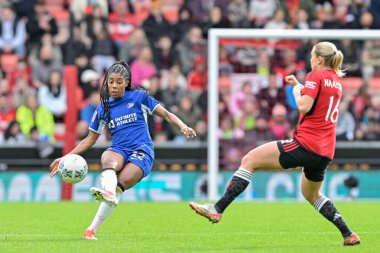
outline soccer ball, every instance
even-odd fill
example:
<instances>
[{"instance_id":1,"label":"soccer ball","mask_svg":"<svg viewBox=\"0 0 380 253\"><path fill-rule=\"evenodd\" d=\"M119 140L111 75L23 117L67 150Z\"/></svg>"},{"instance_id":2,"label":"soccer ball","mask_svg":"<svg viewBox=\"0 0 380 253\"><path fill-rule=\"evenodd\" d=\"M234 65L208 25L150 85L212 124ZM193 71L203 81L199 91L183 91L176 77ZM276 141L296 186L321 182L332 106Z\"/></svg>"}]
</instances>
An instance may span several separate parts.
<instances>
[{"instance_id":1,"label":"soccer ball","mask_svg":"<svg viewBox=\"0 0 380 253\"><path fill-rule=\"evenodd\" d=\"M74 154L68 154L61 159L58 166L58 172L60 175L63 181L73 184L82 181L85 177L88 171L88 167L86 162L84 158L82 156Z\"/></svg>"}]
</instances>

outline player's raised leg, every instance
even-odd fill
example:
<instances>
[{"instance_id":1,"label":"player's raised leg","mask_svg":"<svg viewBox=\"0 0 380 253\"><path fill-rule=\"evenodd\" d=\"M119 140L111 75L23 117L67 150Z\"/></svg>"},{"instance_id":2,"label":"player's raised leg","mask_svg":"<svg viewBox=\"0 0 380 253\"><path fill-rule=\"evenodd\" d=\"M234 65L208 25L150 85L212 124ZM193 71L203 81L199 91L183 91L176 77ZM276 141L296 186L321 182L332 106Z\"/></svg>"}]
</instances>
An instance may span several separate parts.
<instances>
[{"instance_id":1,"label":"player's raised leg","mask_svg":"<svg viewBox=\"0 0 380 253\"><path fill-rule=\"evenodd\" d=\"M193 202L189 203L190 207L198 213L208 219L213 223L219 222L225 209L232 203L234 199L244 191L250 182L253 176L254 170L260 168L281 168L279 161L280 152L276 142L271 142L262 145L252 150L243 157L240 167L234 174L227 187L226 191L223 196L219 199L215 205L209 204L200 204Z\"/></svg>"},{"instance_id":2,"label":"player's raised leg","mask_svg":"<svg viewBox=\"0 0 380 253\"><path fill-rule=\"evenodd\" d=\"M350 230L343 218L335 206L330 199L320 193L320 189L323 181L317 182L311 181L306 177L303 171L301 182L301 190L303 195L309 203L313 205L316 210L320 213L328 220L334 224L340 231L344 239L343 241L343 245L348 246L360 244L360 238L354 233Z\"/></svg>"},{"instance_id":3,"label":"player's raised leg","mask_svg":"<svg viewBox=\"0 0 380 253\"><path fill-rule=\"evenodd\" d=\"M107 219L114 209L114 208L110 206L104 202L101 202L97 212L92 222L88 228L86 230L83 235L84 240L85 239L92 240L98 240L95 236L95 234L98 229L106 219ZM116 191L116 194L119 201L121 197L124 190L122 186L123 185L118 184Z\"/></svg>"}]
</instances>

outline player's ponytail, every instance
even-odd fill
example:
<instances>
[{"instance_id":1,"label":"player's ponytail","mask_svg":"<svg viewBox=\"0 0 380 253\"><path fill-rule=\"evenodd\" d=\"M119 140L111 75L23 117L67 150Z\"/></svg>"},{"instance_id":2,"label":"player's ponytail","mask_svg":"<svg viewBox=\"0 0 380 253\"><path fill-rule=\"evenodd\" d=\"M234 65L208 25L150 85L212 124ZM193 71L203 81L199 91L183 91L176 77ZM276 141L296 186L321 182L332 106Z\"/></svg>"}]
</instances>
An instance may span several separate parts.
<instances>
[{"instance_id":1,"label":"player's ponytail","mask_svg":"<svg viewBox=\"0 0 380 253\"><path fill-rule=\"evenodd\" d=\"M333 69L337 75L341 78L345 76L345 71L341 69L344 57L342 52L336 48L336 47L333 43L329 42L320 42L313 47L313 51L317 56L321 56L324 57L325 61L325 66L326 66Z\"/></svg>"}]
</instances>

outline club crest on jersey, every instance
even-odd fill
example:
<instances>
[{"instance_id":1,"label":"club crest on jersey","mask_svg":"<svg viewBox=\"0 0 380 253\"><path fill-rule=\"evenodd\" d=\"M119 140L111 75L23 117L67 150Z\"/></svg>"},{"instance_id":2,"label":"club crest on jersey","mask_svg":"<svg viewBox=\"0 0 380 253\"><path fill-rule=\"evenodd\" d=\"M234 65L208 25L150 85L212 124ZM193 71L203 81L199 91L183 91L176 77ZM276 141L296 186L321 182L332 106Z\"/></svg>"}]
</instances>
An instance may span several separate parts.
<instances>
[{"instance_id":1,"label":"club crest on jersey","mask_svg":"<svg viewBox=\"0 0 380 253\"><path fill-rule=\"evenodd\" d=\"M128 103L127 106L128 108L132 108L134 105L134 103L132 102Z\"/></svg>"},{"instance_id":2,"label":"club crest on jersey","mask_svg":"<svg viewBox=\"0 0 380 253\"><path fill-rule=\"evenodd\" d=\"M305 88L315 89L316 85L316 82L312 81L306 81L305 84Z\"/></svg>"}]
</instances>

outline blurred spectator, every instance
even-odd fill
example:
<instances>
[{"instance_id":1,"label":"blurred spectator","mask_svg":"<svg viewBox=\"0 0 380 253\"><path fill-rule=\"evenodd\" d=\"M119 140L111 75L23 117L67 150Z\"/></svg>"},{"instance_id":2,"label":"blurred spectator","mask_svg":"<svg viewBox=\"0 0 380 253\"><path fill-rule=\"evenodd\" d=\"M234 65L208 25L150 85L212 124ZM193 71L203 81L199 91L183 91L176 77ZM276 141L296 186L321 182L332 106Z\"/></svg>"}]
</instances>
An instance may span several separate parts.
<instances>
[{"instance_id":1,"label":"blurred spectator","mask_svg":"<svg viewBox=\"0 0 380 253\"><path fill-rule=\"evenodd\" d=\"M249 28L251 25L248 16L248 5L246 0L232 0L228 3L227 10L227 16L230 23L231 27L236 28Z\"/></svg>"},{"instance_id":2,"label":"blurred spectator","mask_svg":"<svg viewBox=\"0 0 380 253\"><path fill-rule=\"evenodd\" d=\"M100 81L101 75L97 72L91 69L88 69L84 71L81 76L81 80L82 86L81 86L83 93L83 99L85 99L89 98L92 93L95 92L99 92L100 86L101 86Z\"/></svg>"},{"instance_id":3,"label":"blurred spectator","mask_svg":"<svg viewBox=\"0 0 380 253\"><path fill-rule=\"evenodd\" d=\"M341 22L337 17L335 8L329 5L327 5L324 9L324 19L322 22L322 26L319 28L326 29L342 29L343 27L342 23Z\"/></svg>"},{"instance_id":4,"label":"blurred spectator","mask_svg":"<svg viewBox=\"0 0 380 253\"><path fill-rule=\"evenodd\" d=\"M197 138L195 138L196 141L200 141L203 142L207 141L207 123L205 121L201 120L200 120L198 121L197 121L194 127L194 131L195 130L197 134Z\"/></svg>"},{"instance_id":5,"label":"blurred spectator","mask_svg":"<svg viewBox=\"0 0 380 253\"><path fill-rule=\"evenodd\" d=\"M77 128L78 138L87 136L88 132L88 128L94 113L97 107L100 102L99 92L97 91L92 91L89 97L88 101L89 101L87 105L80 111L80 119L78 123Z\"/></svg>"},{"instance_id":6,"label":"blurred spectator","mask_svg":"<svg viewBox=\"0 0 380 253\"><path fill-rule=\"evenodd\" d=\"M84 54L87 59L90 54L91 49L91 45L90 44L86 44L85 40L82 35L80 26L76 25L75 24L72 28L72 33L68 40L67 41L62 47L63 55L63 63L66 65L70 65L74 64L77 57L81 55L82 57Z\"/></svg>"},{"instance_id":7,"label":"blurred spectator","mask_svg":"<svg viewBox=\"0 0 380 253\"><path fill-rule=\"evenodd\" d=\"M25 41L27 36L25 24L23 20L17 18L11 6L9 5L4 5L0 10L1 13L0 18L1 21L0 26L0 53L14 53L22 57L26 55Z\"/></svg>"},{"instance_id":8,"label":"blurred spectator","mask_svg":"<svg viewBox=\"0 0 380 253\"><path fill-rule=\"evenodd\" d=\"M164 89L168 87L168 79L172 76L174 77L179 88L187 89L188 83L187 78L185 77L181 71L180 66L176 63L171 67L169 71L161 71L161 88Z\"/></svg>"},{"instance_id":9,"label":"blurred spectator","mask_svg":"<svg viewBox=\"0 0 380 253\"><path fill-rule=\"evenodd\" d=\"M362 122L364 115L365 110L369 107L370 100L368 92L368 84L364 82L363 82L357 94L351 99L350 103L350 108L356 121L361 122Z\"/></svg>"},{"instance_id":10,"label":"blurred spectator","mask_svg":"<svg viewBox=\"0 0 380 253\"><path fill-rule=\"evenodd\" d=\"M208 37L208 30L212 28L228 28L231 26L230 25L229 21L222 16L222 11L220 7L216 6L215 6L211 8L210 13L210 19L209 21L204 23L202 27L203 27L203 37L206 38Z\"/></svg>"},{"instance_id":11,"label":"blurred spectator","mask_svg":"<svg viewBox=\"0 0 380 253\"><path fill-rule=\"evenodd\" d=\"M362 67L363 79L368 80L376 74L380 74L380 40L366 40L364 46L362 53Z\"/></svg>"},{"instance_id":12,"label":"blurred spectator","mask_svg":"<svg viewBox=\"0 0 380 253\"><path fill-rule=\"evenodd\" d=\"M24 104L19 107L16 112L16 116L17 120L20 124L21 131L23 132L25 136L30 136L31 130L35 126L42 138L52 141L53 139L53 135L55 123L54 120L53 115L45 106L39 105L36 94L34 90L29 90L25 96Z\"/></svg>"},{"instance_id":13,"label":"blurred spectator","mask_svg":"<svg viewBox=\"0 0 380 253\"><path fill-rule=\"evenodd\" d=\"M37 1L35 0L10 0L12 1L7 0L3 0L3 2L11 2L17 16L21 18L28 17L33 13L34 9L34 5L35 5ZM1 5L0 7L1 9Z\"/></svg>"},{"instance_id":14,"label":"blurred spectator","mask_svg":"<svg viewBox=\"0 0 380 253\"><path fill-rule=\"evenodd\" d=\"M95 5L90 12L86 13L86 15L84 19L79 21L78 24L80 24L82 36L83 36L83 40L87 47L91 47L93 41L97 39L97 37L102 30L104 29L108 29L108 21L107 16L103 15L101 7L99 5Z\"/></svg>"},{"instance_id":15,"label":"blurred spectator","mask_svg":"<svg viewBox=\"0 0 380 253\"><path fill-rule=\"evenodd\" d=\"M155 66L157 67L158 71L164 70L168 70L174 65L176 61L176 57L174 49L172 46L172 42L171 38L167 35L162 35L159 39L155 45L153 49L154 59Z\"/></svg>"},{"instance_id":16,"label":"blurred spectator","mask_svg":"<svg viewBox=\"0 0 380 253\"><path fill-rule=\"evenodd\" d=\"M344 60L342 64L342 69L346 69L346 76L361 76L361 65L360 60L361 52L361 48L360 44L356 41L351 40L347 39L343 39L340 44L340 49L344 55Z\"/></svg>"},{"instance_id":17,"label":"blurred spectator","mask_svg":"<svg viewBox=\"0 0 380 253\"><path fill-rule=\"evenodd\" d=\"M10 96L6 94L0 94L0 132L4 132L8 127L10 123L16 119L16 113L12 105Z\"/></svg>"},{"instance_id":18,"label":"blurred spectator","mask_svg":"<svg viewBox=\"0 0 380 253\"><path fill-rule=\"evenodd\" d=\"M55 123L56 122L63 122L65 113L67 109L67 104L66 87L64 83L62 72L58 70L54 70L49 73L49 77L48 81L46 85L42 85L38 90L38 100L41 105L49 109L50 112L53 113Z\"/></svg>"},{"instance_id":19,"label":"blurred spectator","mask_svg":"<svg viewBox=\"0 0 380 253\"><path fill-rule=\"evenodd\" d=\"M227 15L227 8L229 0L192 0L192 2L190 5L194 18L197 22L202 23L206 23L210 21L211 17L210 18L210 13L211 9L215 7L219 7L221 11L222 16L224 19Z\"/></svg>"},{"instance_id":20,"label":"blurred spectator","mask_svg":"<svg viewBox=\"0 0 380 253\"><path fill-rule=\"evenodd\" d=\"M202 56L206 55L206 43L202 36L202 30L197 26L193 26L188 32L184 38L177 44L177 48L179 60L179 63L181 67L182 73L186 75L192 70L194 61L198 56Z\"/></svg>"},{"instance_id":21,"label":"blurred spectator","mask_svg":"<svg viewBox=\"0 0 380 253\"><path fill-rule=\"evenodd\" d=\"M130 67L133 74L132 83L133 86L141 86L143 81L148 79L153 76L157 73L157 71L156 67L153 62L153 58L152 51L150 47L146 47L141 50L141 51L137 59L132 62Z\"/></svg>"},{"instance_id":22,"label":"blurred spectator","mask_svg":"<svg viewBox=\"0 0 380 253\"><path fill-rule=\"evenodd\" d=\"M308 12L303 9L299 9L297 14L297 18L294 23L294 29L311 29L312 27L312 25L309 19L309 15Z\"/></svg>"},{"instance_id":23,"label":"blurred spectator","mask_svg":"<svg viewBox=\"0 0 380 253\"><path fill-rule=\"evenodd\" d=\"M348 110L348 102L344 100L340 102L339 107L339 115L337 123L336 134L336 139L339 140L345 140L352 141L354 138L354 132L356 127L355 120L353 116Z\"/></svg>"},{"instance_id":24,"label":"blurred spectator","mask_svg":"<svg viewBox=\"0 0 380 253\"><path fill-rule=\"evenodd\" d=\"M196 23L193 19L193 16L191 11L189 7L188 7L184 5L179 8L178 13L178 19L177 23L173 24L173 28L175 32L175 37L174 44L175 44L181 40L187 33Z\"/></svg>"},{"instance_id":25,"label":"blurred spectator","mask_svg":"<svg viewBox=\"0 0 380 253\"><path fill-rule=\"evenodd\" d=\"M202 120L200 119L202 119L201 111L196 104L194 104L190 96L186 95L185 95L180 98L178 109L175 114L186 124L191 127L195 127L197 122ZM180 134L180 130L178 130L178 128L172 126L172 130L175 136L174 141L181 143L185 142L187 138L181 135Z\"/></svg>"},{"instance_id":26,"label":"blurred spectator","mask_svg":"<svg viewBox=\"0 0 380 253\"><path fill-rule=\"evenodd\" d=\"M159 101L162 101L162 90L160 86L160 76L158 75L153 75L148 81L144 83L143 88L147 89L152 96ZM157 118L159 118L158 116Z\"/></svg>"},{"instance_id":27,"label":"blurred spectator","mask_svg":"<svg viewBox=\"0 0 380 253\"><path fill-rule=\"evenodd\" d=\"M372 13L368 11L366 12L365 12L360 16L359 25L359 29L373 29L375 24L374 23L374 17Z\"/></svg>"},{"instance_id":28,"label":"blurred spectator","mask_svg":"<svg viewBox=\"0 0 380 253\"><path fill-rule=\"evenodd\" d=\"M123 46L119 52L119 59L125 61L129 64L131 64L133 60L135 60L138 56L143 48L148 47L149 47L149 43L146 37L144 30L140 28L137 28L131 35L129 39Z\"/></svg>"},{"instance_id":29,"label":"blurred spectator","mask_svg":"<svg viewBox=\"0 0 380 253\"><path fill-rule=\"evenodd\" d=\"M258 115L255 120L255 126L253 129L249 129L245 131L244 135L244 139L246 143L248 149L247 151L252 149L252 146L257 144L259 142L267 141L271 141L276 139L276 137L273 133L269 127L268 121L263 116L259 115Z\"/></svg>"},{"instance_id":30,"label":"blurred spectator","mask_svg":"<svg viewBox=\"0 0 380 253\"><path fill-rule=\"evenodd\" d=\"M233 67L230 60L230 56L228 51L226 47L222 45L219 45L219 75L221 76L225 76L231 74L233 71Z\"/></svg>"},{"instance_id":31,"label":"blurred spectator","mask_svg":"<svg viewBox=\"0 0 380 253\"><path fill-rule=\"evenodd\" d=\"M26 59L20 58L19 58L17 63L14 69L8 74L9 88L11 92L13 92L16 80L19 79L23 79L28 83L26 84L31 85L31 71L30 67L25 60Z\"/></svg>"},{"instance_id":32,"label":"blurred spectator","mask_svg":"<svg viewBox=\"0 0 380 253\"><path fill-rule=\"evenodd\" d=\"M155 44L162 35L165 34L174 39L175 35L175 34L174 30L171 25L168 21L164 16L162 12L162 8L161 1L159 0L152 0L151 4L150 5L150 11L149 15L145 21L143 22L142 27L144 30L151 47L153 48Z\"/></svg>"},{"instance_id":33,"label":"blurred spectator","mask_svg":"<svg viewBox=\"0 0 380 253\"><path fill-rule=\"evenodd\" d=\"M242 111L236 115L232 115L234 116L234 120L235 126L236 128L241 130L244 134L244 131L253 129L255 126L255 119L258 114L259 114L259 110L257 107L256 101L251 99L249 99L244 101L242 107Z\"/></svg>"},{"instance_id":34,"label":"blurred spectator","mask_svg":"<svg viewBox=\"0 0 380 253\"><path fill-rule=\"evenodd\" d=\"M252 22L253 22L255 27L257 28L261 28L271 19L275 12L278 7L277 5L277 1L275 0L250 0L249 3L249 17Z\"/></svg>"},{"instance_id":35,"label":"blurred spectator","mask_svg":"<svg viewBox=\"0 0 380 253\"><path fill-rule=\"evenodd\" d=\"M174 75L170 75L168 79L168 81L167 88L163 90L162 95L162 101L165 105L165 107L169 109L171 111L176 112L178 108L177 107L180 101L181 97L185 95L187 91L183 88L179 87L176 81L176 77Z\"/></svg>"},{"instance_id":36,"label":"blurred spectator","mask_svg":"<svg viewBox=\"0 0 380 253\"><path fill-rule=\"evenodd\" d=\"M241 85L239 89L231 94L231 96L229 104L229 111L233 116L236 115L240 114L242 112L245 101L249 100L251 101L255 99L254 96L252 88L252 84L250 80L245 80Z\"/></svg>"},{"instance_id":37,"label":"blurred spectator","mask_svg":"<svg viewBox=\"0 0 380 253\"><path fill-rule=\"evenodd\" d=\"M4 133L3 137L3 141L6 143L10 143L12 144L17 143L21 143L25 142L25 137L23 133L21 132L19 123L15 120L11 122L10 123Z\"/></svg>"},{"instance_id":38,"label":"blurred spectator","mask_svg":"<svg viewBox=\"0 0 380 253\"><path fill-rule=\"evenodd\" d=\"M13 88L11 91L13 100L12 106L14 106L14 108L17 108L22 105L25 94L28 89L32 87L28 84L28 79L21 77L20 77L15 80Z\"/></svg>"},{"instance_id":39,"label":"blurred spectator","mask_svg":"<svg viewBox=\"0 0 380 253\"><path fill-rule=\"evenodd\" d=\"M52 44L46 43L41 46L38 52L38 56L35 60L31 60L32 70L33 86L38 88L47 83L49 77L49 73L54 70L58 70L63 71L62 62L57 59L57 56L54 55L54 49Z\"/></svg>"},{"instance_id":40,"label":"blurred spectator","mask_svg":"<svg viewBox=\"0 0 380 253\"><path fill-rule=\"evenodd\" d=\"M224 116L220 117L220 122L218 131L218 135L219 139L228 140L234 139L237 138L242 138L244 132L239 129L235 129L234 125L234 121L231 115L229 115L225 114Z\"/></svg>"},{"instance_id":41,"label":"blurred spectator","mask_svg":"<svg viewBox=\"0 0 380 253\"><path fill-rule=\"evenodd\" d=\"M274 14L273 18L272 18L267 22L265 23L264 28L265 29L285 29L289 26L288 25L285 21L285 13L283 9L277 9Z\"/></svg>"},{"instance_id":42,"label":"blurred spectator","mask_svg":"<svg viewBox=\"0 0 380 253\"><path fill-rule=\"evenodd\" d=\"M92 59L92 65L98 73L103 73L115 62L115 58L117 54L117 49L115 44L112 40L106 27L103 27L96 36L96 39L93 40L91 51Z\"/></svg>"},{"instance_id":43,"label":"blurred spectator","mask_svg":"<svg viewBox=\"0 0 380 253\"><path fill-rule=\"evenodd\" d=\"M268 87L266 88L261 89L257 95L257 98L261 114L268 120L270 119L272 112L272 108L278 103L283 104L281 105L286 105L286 98L284 90L282 87L282 82L280 78L276 75L272 73L269 77L268 80Z\"/></svg>"},{"instance_id":44,"label":"blurred spectator","mask_svg":"<svg viewBox=\"0 0 380 253\"><path fill-rule=\"evenodd\" d=\"M380 29L380 1L377 1L374 0L370 1L370 11L373 15L374 19L374 28L376 29Z\"/></svg>"},{"instance_id":45,"label":"blurred spectator","mask_svg":"<svg viewBox=\"0 0 380 253\"><path fill-rule=\"evenodd\" d=\"M74 62L77 68L77 78L79 86L83 89L83 88L85 85L85 83L83 83L81 77L83 73L87 70L93 70L90 64L88 56L86 53L82 52L75 56Z\"/></svg>"},{"instance_id":46,"label":"blurred spectator","mask_svg":"<svg viewBox=\"0 0 380 253\"><path fill-rule=\"evenodd\" d=\"M280 50L280 55L281 61L277 63L273 63L273 67L275 72L281 76L281 78L285 78L287 75L291 75L299 71L301 71L305 70L305 62L298 59L297 53L295 49L288 48L286 49Z\"/></svg>"},{"instance_id":47,"label":"blurred spectator","mask_svg":"<svg viewBox=\"0 0 380 253\"><path fill-rule=\"evenodd\" d=\"M272 112L271 119L269 123L270 128L276 137L276 139L286 139L289 137L290 125L290 124L287 119L287 112L285 106L281 104L277 104L273 107Z\"/></svg>"},{"instance_id":48,"label":"blurred spectator","mask_svg":"<svg viewBox=\"0 0 380 253\"><path fill-rule=\"evenodd\" d=\"M138 24L137 18L133 12L129 9L128 0L117 0L113 2L113 10L108 17L110 34L112 39L120 50L123 44L127 42L131 34L136 28Z\"/></svg>"},{"instance_id":49,"label":"blurred spectator","mask_svg":"<svg viewBox=\"0 0 380 253\"><path fill-rule=\"evenodd\" d=\"M57 23L54 17L50 15L46 8L46 4L44 0L37 0L34 6L34 10L28 18L26 25L28 36L28 43L29 49L33 47L37 46L41 44L41 39L44 34L49 34L53 37L58 34L58 28Z\"/></svg>"},{"instance_id":50,"label":"blurred spectator","mask_svg":"<svg viewBox=\"0 0 380 253\"><path fill-rule=\"evenodd\" d=\"M346 28L351 29L359 29L360 27L360 19L363 13L367 12L369 8L369 7L366 2L366 0L352 0L350 5L347 8L347 10L344 17L344 20Z\"/></svg>"},{"instance_id":51,"label":"blurred spectator","mask_svg":"<svg viewBox=\"0 0 380 253\"><path fill-rule=\"evenodd\" d=\"M191 71L188 76L188 89L191 91L198 91L199 93L203 90L206 89L207 83L207 68L206 61L204 57L198 57L194 62L194 70Z\"/></svg>"},{"instance_id":52,"label":"blurred spectator","mask_svg":"<svg viewBox=\"0 0 380 253\"><path fill-rule=\"evenodd\" d=\"M53 153L54 149L53 145L50 143L48 138L44 135L39 132L36 126L33 126L30 131L29 140L34 144L35 144L36 149L40 158L46 158L51 154Z\"/></svg>"},{"instance_id":53,"label":"blurred spectator","mask_svg":"<svg viewBox=\"0 0 380 253\"><path fill-rule=\"evenodd\" d=\"M287 10L285 14L287 23L296 24L297 22L299 10L304 10L308 15L311 21L316 19L316 9L315 4L313 0L295 0L291 1L285 0L280 0L280 5L283 10Z\"/></svg>"},{"instance_id":54,"label":"blurred spectator","mask_svg":"<svg viewBox=\"0 0 380 253\"><path fill-rule=\"evenodd\" d=\"M79 0L72 0L70 4L70 10L72 13L74 17L75 22L80 22L85 16L94 12L96 8L99 8L102 17L106 18L108 15L108 1L106 0L93 0L89 1Z\"/></svg>"}]
</instances>

